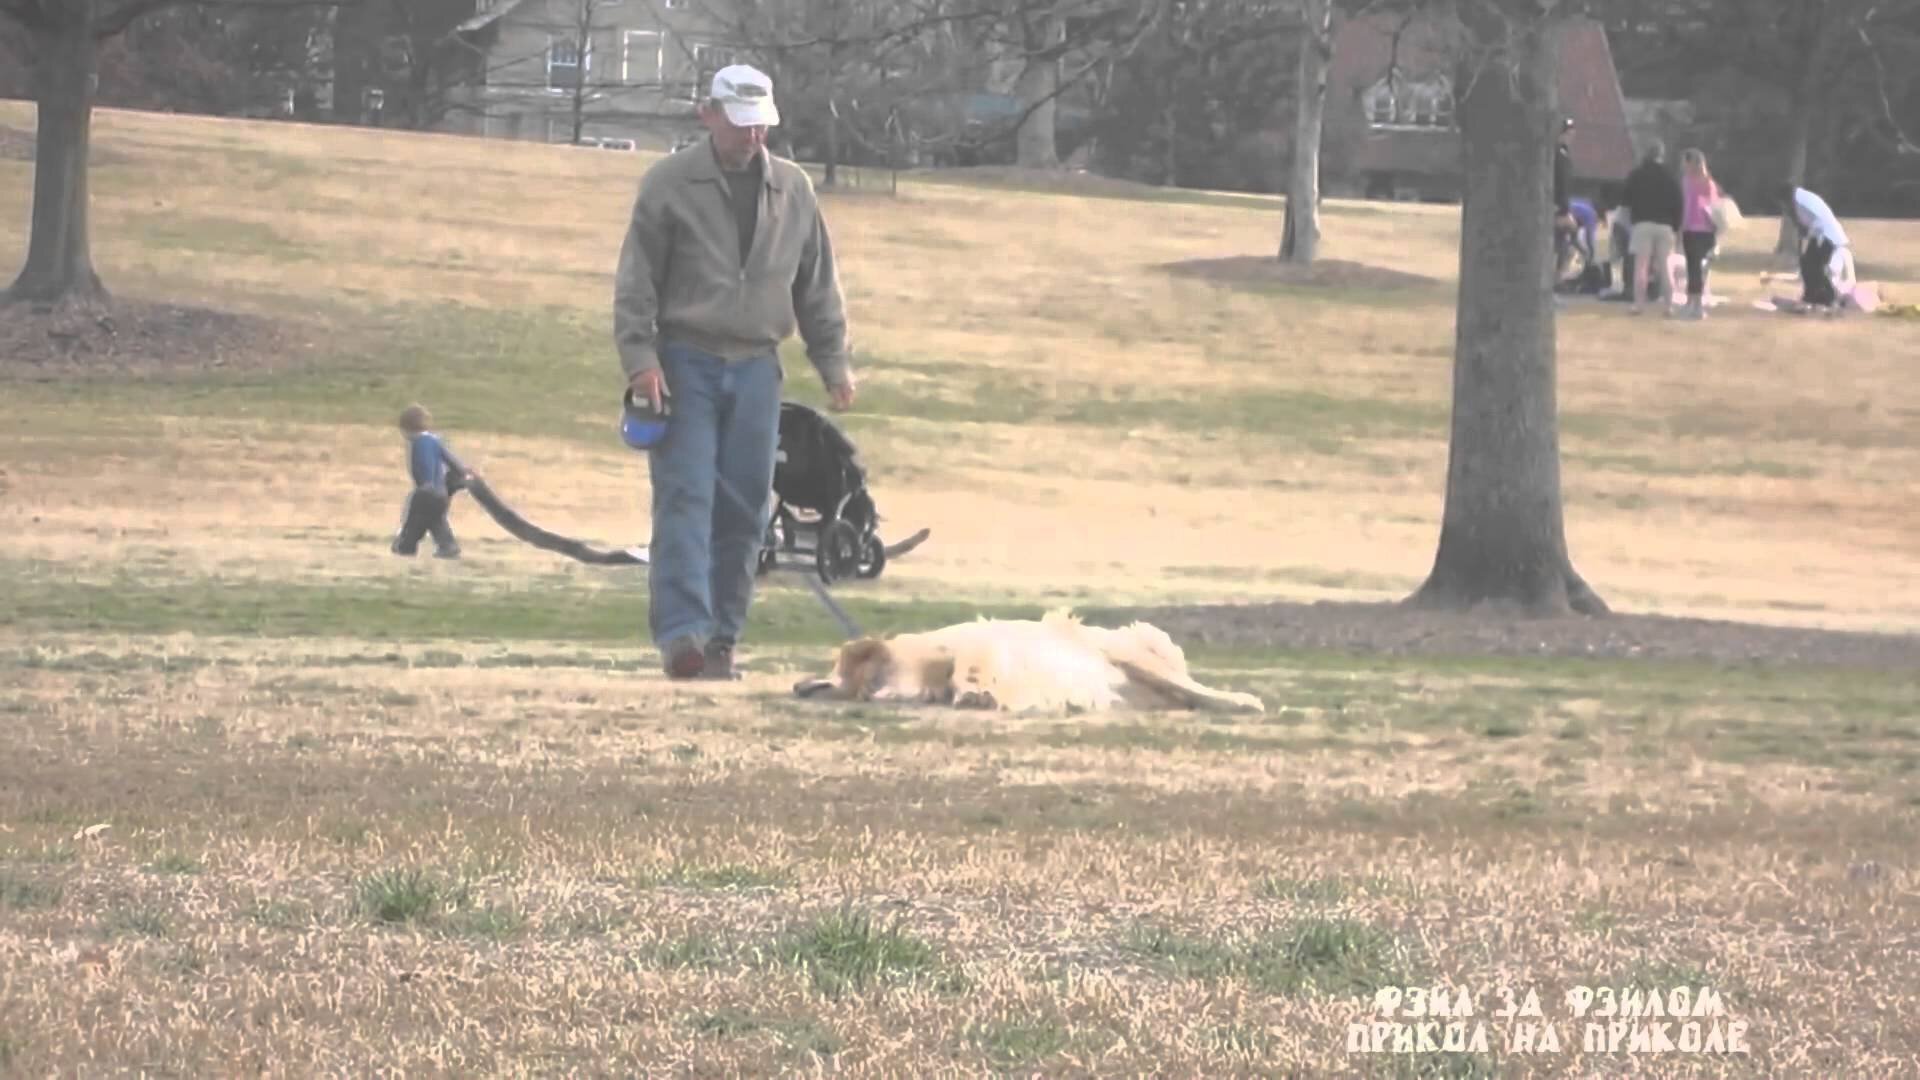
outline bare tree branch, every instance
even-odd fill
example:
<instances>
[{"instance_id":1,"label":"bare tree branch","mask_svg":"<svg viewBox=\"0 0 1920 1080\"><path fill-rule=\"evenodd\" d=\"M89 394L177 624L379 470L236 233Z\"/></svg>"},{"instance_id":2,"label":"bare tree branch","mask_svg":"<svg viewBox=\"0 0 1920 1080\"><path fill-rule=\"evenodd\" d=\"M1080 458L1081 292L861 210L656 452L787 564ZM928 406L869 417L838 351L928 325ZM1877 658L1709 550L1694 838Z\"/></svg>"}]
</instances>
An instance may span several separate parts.
<instances>
[{"instance_id":1,"label":"bare tree branch","mask_svg":"<svg viewBox=\"0 0 1920 1080\"><path fill-rule=\"evenodd\" d=\"M180 2L182 0L126 0L119 8L96 15L93 23L92 32L96 40L103 40L124 32L131 23L146 15Z\"/></svg>"},{"instance_id":2,"label":"bare tree branch","mask_svg":"<svg viewBox=\"0 0 1920 1080\"><path fill-rule=\"evenodd\" d=\"M36 29L44 25L44 17L34 0L0 0L0 15L9 16L29 30Z\"/></svg>"},{"instance_id":3,"label":"bare tree branch","mask_svg":"<svg viewBox=\"0 0 1920 1080\"><path fill-rule=\"evenodd\" d=\"M364 0L125 0L120 7L96 16L94 20L92 32L96 40L103 40L121 34L135 21L144 16L165 8L190 2L206 7L228 9L289 9L319 7L345 8L358 6Z\"/></svg>"},{"instance_id":4,"label":"bare tree branch","mask_svg":"<svg viewBox=\"0 0 1920 1080\"><path fill-rule=\"evenodd\" d=\"M1873 88L1878 99L1883 118L1892 134L1894 149L1901 155L1920 154L1920 145L1913 141L1895 116L1888 88L1888 74L1879 50L1868 32L1867 26L1874 18L1878 9L1869 9L1856 27L1856 33L1872 62L1874 70Z\"/></svg>"}]
</instances>

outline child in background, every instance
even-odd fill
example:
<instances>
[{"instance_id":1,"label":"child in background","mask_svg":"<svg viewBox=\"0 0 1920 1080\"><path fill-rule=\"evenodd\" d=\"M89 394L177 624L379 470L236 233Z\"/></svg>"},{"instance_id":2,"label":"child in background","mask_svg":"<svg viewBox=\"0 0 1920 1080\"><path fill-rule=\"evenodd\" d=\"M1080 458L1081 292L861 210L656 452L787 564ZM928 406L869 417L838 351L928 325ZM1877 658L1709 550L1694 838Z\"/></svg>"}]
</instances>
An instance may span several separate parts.
<instances>
[{"instance_id":1,"label":"child in background","mask_svg":"<svg viewBox=\"0 0 1920 1080\"><path fill-rule=\"evenodd\" d=\"M431 534L435 544L435 558L459 559L460 549L448 522L451 481L456 491L460 477L440 438L430 430L431 416L423 406L415 404L407 407L400 415L399 426L409 443L409 469L414 488L406 500L402 524L391 545L393 553L404 556L413 556L423 535Z\"/></svg>"}]
</instances>

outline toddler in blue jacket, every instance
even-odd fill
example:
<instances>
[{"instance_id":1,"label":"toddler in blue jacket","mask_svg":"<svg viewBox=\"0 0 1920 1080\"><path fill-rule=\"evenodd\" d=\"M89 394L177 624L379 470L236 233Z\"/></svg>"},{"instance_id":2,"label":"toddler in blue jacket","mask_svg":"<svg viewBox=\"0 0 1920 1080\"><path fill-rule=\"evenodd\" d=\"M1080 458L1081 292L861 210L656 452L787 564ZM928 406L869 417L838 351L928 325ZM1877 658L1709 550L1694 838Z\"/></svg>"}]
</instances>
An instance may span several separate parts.
<instances>
[{"instance_id":1,"label":"toddler in blue jacket","mask_svg":"<svg viewBox=\"0 0 1920 1080\"><path fill-rule=\"evenodd\" d=\"M447 520L452 493L458 490L463 477L438 435L430 430L431 418L427 409L415 403L402 410L398 425L409 443L408 458L410 475L414 486L406 501L401 526L391 545L394 554L413 556L423 535L431 534L435 545L435 558L460 558L460 549Z\"/></svg>"}]
</instances>

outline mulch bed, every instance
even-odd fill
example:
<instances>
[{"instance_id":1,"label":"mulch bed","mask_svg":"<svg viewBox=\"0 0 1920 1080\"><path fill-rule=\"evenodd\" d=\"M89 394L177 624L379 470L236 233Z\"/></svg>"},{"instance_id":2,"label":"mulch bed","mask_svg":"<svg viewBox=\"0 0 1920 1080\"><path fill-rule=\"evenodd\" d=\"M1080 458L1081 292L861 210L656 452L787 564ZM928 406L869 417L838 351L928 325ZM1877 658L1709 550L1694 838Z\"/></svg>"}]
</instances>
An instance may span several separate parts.
<instances>
[{"instance_id":1,"label":"mulch bed","mask_svg":"<svg viewBox=\"0 0 1920 1080\"><path fill-rule=\"evenodd\" d=\"M1910 673L1920 681L1920 636L1781 627L1694 618L1623 614L1600 617L1531 618L1516 616L1418 611L1383 603L1276 603L1136 609L1125 613L1160 626L1177 640L1219 647L1321 649L1383 655L1575 657L1704 662L1725 665L1807 665Z\"/></svg>"},{"instance_id":2,"label":"mulch bed","mask_svg":"<svg viewBox=\"0 0 1920 1080\"><path fill-rule=\"evenodd\" d=\"M118 297L102 307L67 305L54 308L26 303L0 303L0 379L65 380L102 376L121 377L285 368L301 353L283 324L260 316Z\"/></svg>"},{"instance_id":3,"label":"mulch bed","mask_svg":"<svg viewBox=\"0 0 1920 1080\"><path fill-rule=\"evenodd\" d=\"M1224 284L1257 285L1263 284L1392 290L1437 285L1437 279L1412 273L1343 260L1320 259L1307 266L1282 262L1272 256L1233 256L1179 261L1160 265L1160 269L1170 274Z\"/></svg>"}]
</instances>

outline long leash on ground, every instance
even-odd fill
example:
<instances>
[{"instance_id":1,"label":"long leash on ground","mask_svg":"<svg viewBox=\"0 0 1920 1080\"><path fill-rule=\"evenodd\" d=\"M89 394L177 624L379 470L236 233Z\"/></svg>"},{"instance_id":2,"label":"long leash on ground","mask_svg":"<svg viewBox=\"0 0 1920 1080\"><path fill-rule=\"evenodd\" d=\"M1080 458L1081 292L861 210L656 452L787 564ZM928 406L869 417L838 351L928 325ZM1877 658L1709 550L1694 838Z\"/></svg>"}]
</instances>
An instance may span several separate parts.
<instances>
[{"instance_id":1,"label":"long leash on ground","mask_svg":"<svg viewBox=\"0 0 1920 1080\"><path fill-rule=\"evenodd\" d=\"M860 627L830 594L816 572L812 568L796 567L795 569L805 581L819 601L838 622L847 640L853 640L865 636ZM757 519L758 513L724 476L716 474L719 487L748 518Z\"/></svg>"},{"instance_id":2,"label":"long leash on ground","mask_svg":"<svg viewBox=\"0 0 1920 1080\"><path fill-rule=\"evenodd\" d=\"M508 533L533 546L560 554L590 565L625 566L650 564L650 554L645 547L608 550L596 548L579 540L563 536L535 525L516 512L495 493L487 482L449 453L448 457L459 478L450 485L450 493L465 488L485 511ZM862 629L830 594L812 567L775 567L775 571L785 569L798 573L821 603L839 624L848 641L864 636ZM751 505L724 477L720 477L720 487L749 517L757 516Z\"/></svg>"}]
</instances>

